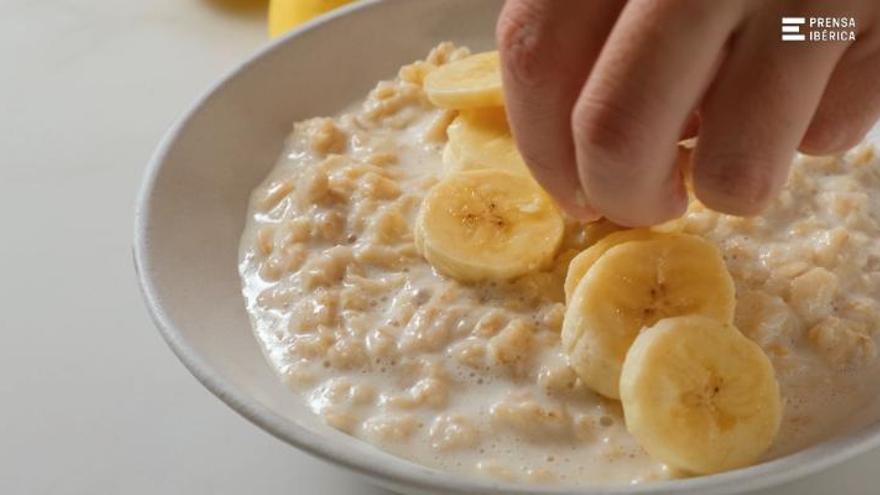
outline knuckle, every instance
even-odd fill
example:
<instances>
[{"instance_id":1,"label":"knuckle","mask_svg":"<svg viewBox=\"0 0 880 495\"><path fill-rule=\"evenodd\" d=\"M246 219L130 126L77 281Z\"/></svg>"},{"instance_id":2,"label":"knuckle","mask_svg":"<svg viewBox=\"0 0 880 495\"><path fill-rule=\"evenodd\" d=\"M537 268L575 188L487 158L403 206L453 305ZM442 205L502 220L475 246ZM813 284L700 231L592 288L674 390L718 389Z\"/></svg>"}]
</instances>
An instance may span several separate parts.
<instances>
[{"instance_id":1,"label":"knuckle","mask_svg":"<svg viewBox=\"0 0 880 495\"><path fill-rule=\"evenodd\" d=\"M736 2L707 2L703 0L630 0L631 10L637 12L643 27L657 33L667 31L669 23L686 23L699 22L719 16L719 9L728 9Z\"/></svg>"},{"instance_id":2,"label":"knuckle","mask_svg":"<svg viewBox=\"0 0 880 495\"><path fill-rule=\"evenodd\" d=\"M506 3L496 25L496 41L503 64L508 73L519 83L534 84L540 81L546 72L546 62L548 54L548 41L545 30L542 25L543 12L531 2L520 0L514 0Z\"/></svg>"}]
</instances>

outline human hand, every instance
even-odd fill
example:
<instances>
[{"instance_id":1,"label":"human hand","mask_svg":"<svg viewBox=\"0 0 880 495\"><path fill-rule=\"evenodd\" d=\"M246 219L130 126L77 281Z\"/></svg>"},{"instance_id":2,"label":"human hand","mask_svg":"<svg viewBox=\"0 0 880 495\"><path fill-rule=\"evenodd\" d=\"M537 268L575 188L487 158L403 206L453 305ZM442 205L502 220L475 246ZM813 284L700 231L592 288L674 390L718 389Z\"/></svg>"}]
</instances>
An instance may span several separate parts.
<instances>
[{"instance_id":1,"label":"human hand","mask_svg":"<svg viewBox=\"0 0 880 495\"><path fill-rule=\"evenodd\" d=\"M498 22L497 32L509 118L519 146L535 177L571 215L587 220L602 214L615 222L632 226L657 224L682 214L688 198L675 158L678 140L697 133L699 138L693 161L694 194L710 209L745 216L760 212L783 186L795 148L811 154L837 153L859 142L880 115L880 3L875 0L842 0L831 3L814 0L761 1L757 0L507 0ZM792 42L780 40L782 16L843 16L855 19L856 41Z\"/></svg>"}]
</instances>

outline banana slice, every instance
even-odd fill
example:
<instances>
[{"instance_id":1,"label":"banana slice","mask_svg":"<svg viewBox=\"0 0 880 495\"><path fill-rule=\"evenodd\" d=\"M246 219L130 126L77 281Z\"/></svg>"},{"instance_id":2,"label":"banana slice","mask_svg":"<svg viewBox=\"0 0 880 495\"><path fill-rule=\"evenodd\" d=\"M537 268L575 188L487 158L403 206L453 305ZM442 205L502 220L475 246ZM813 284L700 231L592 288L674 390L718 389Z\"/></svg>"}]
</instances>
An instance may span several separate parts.
<instances>
[{"instance_id":1,"label":"banana slice","mask_svg":"<svg viewBox=\"0 0 880 495\"><path fill-rule=\"evenodd\" d=\"M626 356L620 382L621 397L627 428L651 456L673 467L699 474L707 474L746 466L756 462L772 443L779 428L782 410L779 389L771 363L758 345L744 336L733 325L702 316L692 315L661 320L638 336Z\"/></svg>"},{"instance_id":2,"label":"banana slice","mask_svg":"<svg viewBox=\"0 0 880 495\"><path fill-rule=\"evenodd\" d=\"M268 25L270 36L276 37L301 24L335 8L351 2L353 0L270 0L268 11Z\"/></svg>"},{"instance_id":3,"label":"banana slice","mask_svg":"<svg viewBox=\"0 0 880 495\"><path fill-rule=\"evenodd\" d=\"M652 226L651 228L654 232L667 233L676 233L684 231L685 223L685 218L683 215L682 217L676 218L663 223Z\"/></svg>"},{"instance_id":4,"label":"banana slice","mask_svg":"<svg viewBox=\"0 0 880 495\"><path fill-rule=\"evenodd\" d=\"M564 224L560 211L531 178L510 172L497 170L474 170L453 173L434 186L428 193L417 216L414 234L418 251L440 272L463 282L491 279L498 280L508 279L546 267L552 260L562 240Z\"/></svg>"},{"instance_id":5,"label":"banana slice","mask_svg":"<svg viewBox=\"0 0 880 495\"><path fill-rule=\"evenodd\" d=\"M582 242L589 247L595 244L610 234L617 231L626 230L626 228L616 224L603 217L584 226L581 236Z\"/></svg>"},{"instance_id":6,"label":"banana slice","mask_svg":"<svg viewBox=\"0 0 880 495\"><path fill-rule=\"evenodd\" d=\"M499 107L504 105L501 80L499 55L497 51L492 51L475 54L442 66L431 72L425 77L424 86L428 99L434 104L440 107L456 109L466 109L484 107Z\"/></svg>"},{"instance_id":7,"label":"banana slice","mask_svg":"<svg viewBox=\"0 0 880 495\"><path fill-rule=\"evenodd\" d=\"M568 267L564 284L565 301L568 302L576 289L577 285L593 264L609 249L624 242L648 240L661 237L661 234L657 234L647 229L629 229L610 233L572 259Z\"/></svg>"},{"instance_id":8,"label":"banana slice","mask_svg":"<svg viewBox=\"0 0 880 495\"><path fill-rule=\"evenodd\" d=\"M447 172L491 168L505 170L525 175L531 175L516 146L507 122L504 108L488 108L476 110L464 111L447 127L449 156L449 161L444 160Z\"/></svg>"},{"instance_id":9,"label":"banana slice","mask_svg":"<svg viewBox=\"0 0 880 495\"><path fill-rule=\"evenodd\" d=\"M572 366L588 387L609 398L620 398L618 385L622 363L628 349L641 330L664 318L690 314L706 315L723 322L732 322L734 310L734 286L720 253L715 246L698 237L684 234L657 234L657 239L627 242L612 247L592 265L577 286L567 306L561 334L561 342Z\"/></svg>"}]
</instances>

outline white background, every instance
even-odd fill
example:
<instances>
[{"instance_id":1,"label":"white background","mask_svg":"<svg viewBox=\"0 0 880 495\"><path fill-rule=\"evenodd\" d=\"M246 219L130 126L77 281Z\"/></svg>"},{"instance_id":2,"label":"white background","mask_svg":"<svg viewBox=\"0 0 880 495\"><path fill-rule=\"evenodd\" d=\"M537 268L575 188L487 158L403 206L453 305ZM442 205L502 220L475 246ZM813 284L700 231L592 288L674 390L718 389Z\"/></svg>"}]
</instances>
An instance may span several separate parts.
<instances>
[{"instance_id":1,"label":"white background","mask_svg":"<svg viewBox=\"0 0 880 495\"><path fill-rule=\"evenodd\" d=\"M164 130L209 84L266 42L262 7L244 12L222 6L222 0L0 0L0 332L0 494L340 494L387 495L353 476L296 451L243 420L201 387L175 359L153 328L140 300L130 256L133 201L144 166ZM880 480L880 451L769 493L808 495L877 493Z\"/></svg>"}]
</instances>

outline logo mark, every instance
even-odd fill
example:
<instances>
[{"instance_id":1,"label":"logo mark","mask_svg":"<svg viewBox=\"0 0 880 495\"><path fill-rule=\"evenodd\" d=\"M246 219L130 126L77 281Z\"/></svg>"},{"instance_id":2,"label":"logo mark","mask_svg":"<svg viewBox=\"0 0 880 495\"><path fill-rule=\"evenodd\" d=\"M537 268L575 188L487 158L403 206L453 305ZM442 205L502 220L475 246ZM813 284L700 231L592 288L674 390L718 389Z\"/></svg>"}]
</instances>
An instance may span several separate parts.
<instances>
[{"instance_id":1,"label":"logo mark","mask_svg":"<svg viewBox=\"0 0 880 495\"><path fill-rule=\"evenodd\" d=\"M800 30L802 26L806 23L806 19L803 17L782 17L781 37L782 41L805 41L806 37Z\"/></svg>"},{"instance_id":2,"label":"logo mark","mask_svg":"<svg viewBox=\"0 0 880 495\"><path fill-rule=\"evenodd\" d=\"M856 40L856 21L854 17L822 17L806 16L802 17L784 16L781 20L781 38L782 42L795 41L824 42L851 42Z\"/></svg>"}]
</instances>

